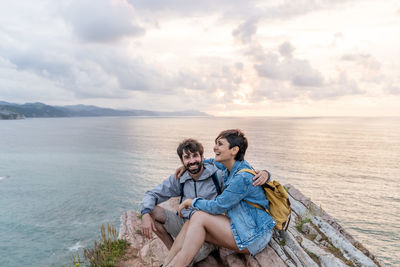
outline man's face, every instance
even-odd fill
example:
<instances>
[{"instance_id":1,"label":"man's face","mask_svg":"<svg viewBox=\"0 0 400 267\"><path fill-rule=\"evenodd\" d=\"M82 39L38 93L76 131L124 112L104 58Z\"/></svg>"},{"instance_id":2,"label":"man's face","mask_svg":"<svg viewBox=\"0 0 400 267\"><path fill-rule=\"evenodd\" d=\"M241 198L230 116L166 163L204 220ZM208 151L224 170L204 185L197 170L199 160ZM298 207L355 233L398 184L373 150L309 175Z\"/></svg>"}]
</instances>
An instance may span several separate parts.
<instances>
[{"instance_id":1,"label":"man's face","mask_svg":"<svg viewBox=\"0 0 400 267\"><path fill-rule=\"evenodd\" d=\"M202 164L203 158L199 153L200 152L195 152L193 153L189 151L183 151L182 158L182 162L187 171L192 174L196 174L200 172L202 168Z\"/></svg>"}]
</instances>

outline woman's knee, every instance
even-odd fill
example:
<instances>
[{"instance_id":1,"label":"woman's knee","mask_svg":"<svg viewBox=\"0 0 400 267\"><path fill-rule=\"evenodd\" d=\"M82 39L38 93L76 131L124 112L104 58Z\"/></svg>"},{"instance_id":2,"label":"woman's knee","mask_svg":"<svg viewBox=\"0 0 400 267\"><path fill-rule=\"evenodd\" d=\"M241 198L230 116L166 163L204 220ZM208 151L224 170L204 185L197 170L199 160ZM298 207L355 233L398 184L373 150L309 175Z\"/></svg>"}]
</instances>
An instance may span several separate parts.
<instances>
[{"instance_id":1,"label":"woman's knee","mask_svg":"<svg viewBox=\"0 0 400 267\"><path fill-rule=\"evenodd\" d=\"M207 213L202 211L197 211L191 216L190 221L192 223L200 223L204 222L207 218L207 217L211 216Z\"/></svg>"}]
</instances>

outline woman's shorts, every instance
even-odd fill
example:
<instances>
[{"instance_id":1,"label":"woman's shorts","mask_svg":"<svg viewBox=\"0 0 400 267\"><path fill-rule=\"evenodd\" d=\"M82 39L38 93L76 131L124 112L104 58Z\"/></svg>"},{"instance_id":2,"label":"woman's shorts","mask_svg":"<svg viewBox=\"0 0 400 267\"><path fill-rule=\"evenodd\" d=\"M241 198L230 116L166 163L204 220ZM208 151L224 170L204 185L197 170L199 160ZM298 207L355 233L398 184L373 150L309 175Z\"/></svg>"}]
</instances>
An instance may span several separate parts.
<instances>
[{"instance_id":1,"label":"woman's shorts","mask_svg":"<svg viewBox=\"0 0 400 267\"><path fill-rule=\"evenodd\" d=\"M268 244L270 241L272 237L273 231L273 229L271 229L264 234L264 235L257 239L248 246L247 248L251 254L252 255L254 256L255 255L262 251Z\"/></svg>"}]
</instances>

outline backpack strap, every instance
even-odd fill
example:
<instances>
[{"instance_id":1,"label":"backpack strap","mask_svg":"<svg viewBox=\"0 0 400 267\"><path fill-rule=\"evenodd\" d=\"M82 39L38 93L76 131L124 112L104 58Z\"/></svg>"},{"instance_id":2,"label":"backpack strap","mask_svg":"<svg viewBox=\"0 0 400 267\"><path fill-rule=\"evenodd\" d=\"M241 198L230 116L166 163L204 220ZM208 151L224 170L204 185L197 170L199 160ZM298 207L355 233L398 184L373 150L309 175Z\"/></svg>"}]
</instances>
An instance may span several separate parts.
<instances>
[{"instance_id":1,"label":"backpack strap","mask_svg":"<svg viewBox=\"0 0 400 267\"><path fill-rule=\"evenodd\" d=\"M266 209L259 205L255 203L249 202L251 201L244 200L245 202L254 207L265 211L271 216L271 215L268 209ZM256 174L257 173L253 170L249 169L242 169L238 171L241 172L246 172L251 174L255 176ZM269 180L271 176L269 172L267 171L268 176L268 180L267 181ZM267 185L266 183L265 185Z\"/></svg>"},{"instance_id":2,"label":"backpack strap","mask_svg":"<svg viewBox=\"0 0 400 267\"><path fill-rule=\"evenodd\" d=\"M265 211L271 216L271 215L268 209L264 208L259 205L246 200L244 200L245 202L254 207Z\"/></svg>"},{"instance_id":3,"label":"backpack strap","mask_svg":"<svg viewBox=\"0 0 400 267\"><path fill-rule=\"evenodd\" d=\"M183 199L184 193L183 188L184 190L184 182L182 183L180 183L180 200L179 204L181 204Z\"/></svg>"},{"instance_id":4,"label":"backpack strap","mask_svg":"<svg viewBox=\"0 0 400 267\"><path fill-rule=\"evenodd\" d=\"M220 187L216 172L214 172L212 176L212 179L214 184L216 188L217 193L219 196L222 192L221 187ZM180 183L180 200L179 204L181 204L183 199L184 193L184 182L182 183Z\"/></svg>"},{"instance_id":5,"label":"backpack strap","mask_svg":"<svg viewBox=\"0 0 400 267\"><path fill-rule=\"evenodd\" d=\"M217 176L217 172L214 172L212 176L213 181L217 191L217 194L220 195L222 191L221 190L221 186L220 188L219 182Z\"/></svg>"},{"instance_id":6,"label":"backpack strap","mask_svg":"<svg viewBox=\"0 0 400 267\"><path fill-rule=\"evenodd\" d=\"M256 172L252 169L242 169L238 171L238 173L241 172L246 172L252 174L254 177L256 174Z\"/></svg>"}]
</instances>

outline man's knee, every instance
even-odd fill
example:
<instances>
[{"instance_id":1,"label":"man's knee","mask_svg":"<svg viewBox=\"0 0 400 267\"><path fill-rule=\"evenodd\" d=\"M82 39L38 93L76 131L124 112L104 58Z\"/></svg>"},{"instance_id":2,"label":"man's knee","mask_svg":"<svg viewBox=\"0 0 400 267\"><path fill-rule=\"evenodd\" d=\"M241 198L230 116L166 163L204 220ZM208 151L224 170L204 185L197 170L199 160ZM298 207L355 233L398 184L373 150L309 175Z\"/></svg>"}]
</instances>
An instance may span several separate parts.
<instances>
[{"instance_id":1,"label":"man's knee","mask_svg":"<svg viewBox=\"0 0 400 267\"><path fill-rule=\"evenodd\" d=\"M155 221L164 224L166 220L166 216L165 209L161 207L157 206L155 206L151 213L151 216Z\"/></svg>"},{"instance_id":2,"label":"man's knee","mask_svg":"<svg viewBox=\"0 0 400 267\"><path fill-rule=\"evenodd\" d=\"M165 232L166 230L164 226L165 225L157 221L156 220L154 224L156 228L159 232Z\"/></svg>"}]
</instances>

